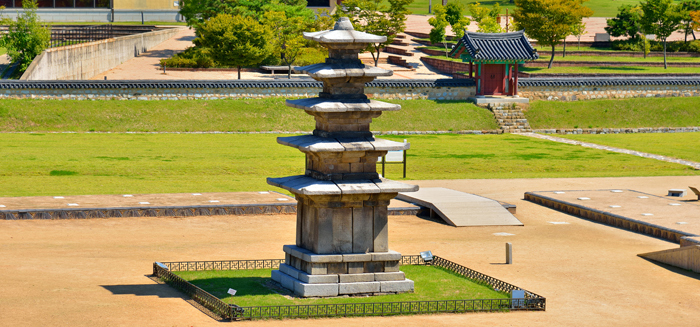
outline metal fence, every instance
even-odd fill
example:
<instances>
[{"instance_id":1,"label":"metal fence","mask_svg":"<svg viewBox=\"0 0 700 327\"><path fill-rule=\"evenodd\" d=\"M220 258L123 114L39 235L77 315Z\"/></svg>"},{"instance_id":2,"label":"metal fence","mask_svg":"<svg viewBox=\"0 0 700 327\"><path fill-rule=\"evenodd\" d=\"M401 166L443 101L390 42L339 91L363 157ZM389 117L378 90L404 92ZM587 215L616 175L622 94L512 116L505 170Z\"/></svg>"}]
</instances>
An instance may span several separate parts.
<instances>
[{"instance_id":1,"label":"metal fence","mask_svg":"<svg viewBox=\"0 0 700 327\"><path fill-rule=\"evenodd\" d=\"M277 318L300 318L346 316L383 316L409 314L438 313L460 313L467 312L525 310L544 311L546 307L546 298L525 290L525 299L475 299L361 303L268 306L259 306L243 307L226 303L207 292L175 275L172 271L230 270L247 269L275 269L285 260L279 259L261 260L202 261L196 262L157 262L153 264L153 274L167 283L179 289L210 310L225 319L236 320L243 320ZM477 282L487 284L499 291L508 292L522 289L516 286L473 270L437 256L430 263L426 263L419 255L402 256L401 265L433 265L456 273Z\"/></svg>"},{"instance_id":2,"label":"metal fence","mask_svg":"<svg viewBox=\"0 0 700 327\"><path fill-rule=\"evenodd\" d=\"M51 27L51 36L49 48L65 46L89 42L107 39L114 37L113 25L99 25L95 26L75 27L61 28L63 27Z\"/></svg>"}]
</instances>

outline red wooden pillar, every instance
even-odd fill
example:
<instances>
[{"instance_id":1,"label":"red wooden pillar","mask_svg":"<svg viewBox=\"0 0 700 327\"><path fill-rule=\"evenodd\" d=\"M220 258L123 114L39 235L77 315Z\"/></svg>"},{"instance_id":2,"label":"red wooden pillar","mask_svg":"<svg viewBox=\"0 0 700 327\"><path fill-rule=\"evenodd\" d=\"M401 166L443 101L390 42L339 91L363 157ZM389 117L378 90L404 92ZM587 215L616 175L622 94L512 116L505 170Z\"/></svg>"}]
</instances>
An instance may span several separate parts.
<instances>
[{"instance_id":1,"label":"red wooden pillar","mask_svg":"<svg viewBox=\"0 0 700 327\"><path fill-rule=\"evenodd\" d=\"M513 81L512 95L514 96L518 94L518 66L517 62L514 66L514 79L513 77L514 83Z\"/></svg>"},{"instance_id":2,"label":"red wooden pillar","mask_svg":"<svg viewBox=\"0 0 700 327\"><path fill-rule=\"evenodd\" d=\"M469 77L472 78L473 78L473 62L470 61L469 66Z\"/></svg>"}]
</instances>

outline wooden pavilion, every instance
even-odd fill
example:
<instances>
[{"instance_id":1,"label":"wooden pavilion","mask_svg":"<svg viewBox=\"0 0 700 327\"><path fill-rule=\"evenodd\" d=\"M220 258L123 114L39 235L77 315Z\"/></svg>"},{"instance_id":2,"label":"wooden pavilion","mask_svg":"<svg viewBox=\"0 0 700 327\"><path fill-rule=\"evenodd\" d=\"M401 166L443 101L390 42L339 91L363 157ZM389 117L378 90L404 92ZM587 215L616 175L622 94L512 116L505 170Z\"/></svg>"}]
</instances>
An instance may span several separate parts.
<instances>
[{"instance_id":1,"label":"wooden pavilion","mask_svg":"<svg viewBox=\"0 0 700 327\"><path fill-rule=\"evenodd\" d=\"M470 62L469 76L476 79L477 95L481 96L496 95L517 96L518 65L539 58L537 51L532 47L523 31L504 33L479 33L467 31L450 53L451 58L460 58L465 62Z\"/></svg>"}]
</instances>

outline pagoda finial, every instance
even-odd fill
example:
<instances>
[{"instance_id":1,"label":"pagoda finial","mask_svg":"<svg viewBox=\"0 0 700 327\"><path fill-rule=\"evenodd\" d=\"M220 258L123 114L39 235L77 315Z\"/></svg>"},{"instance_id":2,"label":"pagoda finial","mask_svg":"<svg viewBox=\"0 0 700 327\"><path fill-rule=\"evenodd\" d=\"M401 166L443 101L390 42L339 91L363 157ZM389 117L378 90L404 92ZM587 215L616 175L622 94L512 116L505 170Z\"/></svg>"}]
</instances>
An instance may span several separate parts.
<instances>
[{"instance_id":1,"label":"pagoda finial","mask_svg":"<svg viewBox=\"0 0 700 327\"><path fill-rule=\"evenodd\" d=\"M354 28L351 22L348 17L340 17L336 23L334 27L334 30L354 30Z\"/></svg>"}]
</instances>

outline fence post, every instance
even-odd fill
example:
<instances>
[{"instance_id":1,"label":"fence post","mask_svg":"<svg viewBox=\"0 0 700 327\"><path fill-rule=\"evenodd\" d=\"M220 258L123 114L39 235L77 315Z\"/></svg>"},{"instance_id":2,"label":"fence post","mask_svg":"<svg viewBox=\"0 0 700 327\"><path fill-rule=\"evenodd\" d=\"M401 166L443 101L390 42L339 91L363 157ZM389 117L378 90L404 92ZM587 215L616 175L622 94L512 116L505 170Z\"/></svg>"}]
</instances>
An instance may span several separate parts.
<instances>
[{"instance_id":1,"label":"fence post","mask_svg":"<svg viewBox=\"0 0 700 327\"><path fill-rule=\"evenodd\" d=\"M512 243L506 243L506 264L512 264Z\"/></svg>"}]
</instances>

